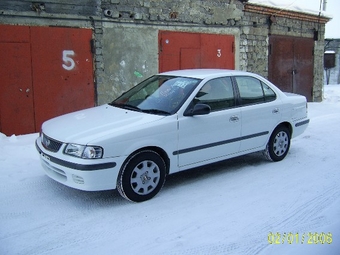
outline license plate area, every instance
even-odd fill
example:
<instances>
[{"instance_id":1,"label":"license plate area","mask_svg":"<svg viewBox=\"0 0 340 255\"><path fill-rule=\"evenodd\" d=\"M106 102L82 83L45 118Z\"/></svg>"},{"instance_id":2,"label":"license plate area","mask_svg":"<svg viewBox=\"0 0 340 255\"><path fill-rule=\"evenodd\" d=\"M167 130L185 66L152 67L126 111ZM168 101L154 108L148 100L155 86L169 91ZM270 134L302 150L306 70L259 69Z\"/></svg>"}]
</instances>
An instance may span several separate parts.
<instances>
[{"instance_id":1,"label":"license plate area","mask_svg":"<svg viewBox=\"0 0 340 255\"><path fill-rule=\"evenodd\" d=\"M41 153L42 158L43 158L48 161L50 161L50 157L47 155L43 153Z\"/></svg>"}]
</instances>

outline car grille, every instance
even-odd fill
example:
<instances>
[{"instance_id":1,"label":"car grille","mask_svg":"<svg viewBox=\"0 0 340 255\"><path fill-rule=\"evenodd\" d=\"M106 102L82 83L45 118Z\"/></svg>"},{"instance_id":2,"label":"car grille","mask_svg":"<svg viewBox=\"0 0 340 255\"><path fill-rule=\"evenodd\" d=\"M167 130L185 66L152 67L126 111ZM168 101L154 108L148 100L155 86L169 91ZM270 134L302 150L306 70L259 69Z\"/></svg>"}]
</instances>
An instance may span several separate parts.
<instances>
[{"instance_id":1,"label":"car grille","mask_svg":"<svg viewBox=\"0 0 340 255\"><path fill-rule=\"evenodd\" d=\"M60 148L62 144L62 142L57 141L53 139L52 139L44 134L42 134L42 139L41 137L42 143L42 144L44 147L46 149L53 152L57 152Z\"/></svg>"}]
</instances>

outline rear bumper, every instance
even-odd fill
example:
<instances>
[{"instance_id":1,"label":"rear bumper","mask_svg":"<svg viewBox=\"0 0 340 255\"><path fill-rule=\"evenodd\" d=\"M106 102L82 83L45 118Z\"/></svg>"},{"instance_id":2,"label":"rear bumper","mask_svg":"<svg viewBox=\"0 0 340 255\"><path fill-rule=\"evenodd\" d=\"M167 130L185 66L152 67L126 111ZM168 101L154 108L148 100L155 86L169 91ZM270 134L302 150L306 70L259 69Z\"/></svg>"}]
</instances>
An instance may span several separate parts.
<instances>
[{"instance_id":1,"label":"rear bumper","mask_svg":"<svg viewBox=\"0 0 340 255\"><path fill-rule=\"evenodd\" d=\"M76 158L72 161L62 157L68 157L60 152L55 153L48 151L42 146L40 136L36 141L36 148L40 155L41 164L47 175L48 176L58 182L70 187L81 190L90 191L94 191L115 189L120 166L124 159L120 158L120 157L112 159L101 159L89 160ZM73 160L73 157L70 158Z\"/></svg>"},{"instance_id":2,"label":"rear bumper","mask_svg":"<svg viewBox=\"0 0 340 255\"><path fill-rule=\"evenodd\" d=\"M306 118L304 119L299 120L294 123L294 130L292 135L292 139L293 138L302 134L307 128L309 124L310 120L311 119Z\"/></svg>"}]
</instances>

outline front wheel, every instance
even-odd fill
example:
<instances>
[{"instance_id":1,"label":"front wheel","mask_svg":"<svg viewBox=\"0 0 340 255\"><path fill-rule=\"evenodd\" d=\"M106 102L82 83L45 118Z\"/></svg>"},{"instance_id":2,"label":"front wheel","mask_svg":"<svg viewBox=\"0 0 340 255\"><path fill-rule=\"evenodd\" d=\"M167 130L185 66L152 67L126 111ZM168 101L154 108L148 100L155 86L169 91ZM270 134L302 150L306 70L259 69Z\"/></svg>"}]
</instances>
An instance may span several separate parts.
<instances>
[{"instance_id":1,"label":"front wheel","mask_svg":"<svg viewBox=\"0 0 340 255\"><path fill-rule=\"evenodd\" d=\"M290 146L291 135L289 130L287 127L283 126L278 126L273 132L270 138L266 148L264 152L264 155L270 160L275 161L279 161L283 160L286 156L289 150Z\"/></svg>"},{"instance_id":2,"label":"front wheel","mask_svg":"<svg viewBox=\"0 0 340 255\"><path fill-rule=\"evenodd\" d=\"M131 201L136 202L140 202L148 200L155 196L159 192L163 185L165 181L166 171L166 166L164 161L162 157L157 153L153 151L149 150L144 150L137 153L131 156L128 160L123 166L119 174L117 182L117 188L120 194L125 198Z\"/></svg>"}]
</instances>

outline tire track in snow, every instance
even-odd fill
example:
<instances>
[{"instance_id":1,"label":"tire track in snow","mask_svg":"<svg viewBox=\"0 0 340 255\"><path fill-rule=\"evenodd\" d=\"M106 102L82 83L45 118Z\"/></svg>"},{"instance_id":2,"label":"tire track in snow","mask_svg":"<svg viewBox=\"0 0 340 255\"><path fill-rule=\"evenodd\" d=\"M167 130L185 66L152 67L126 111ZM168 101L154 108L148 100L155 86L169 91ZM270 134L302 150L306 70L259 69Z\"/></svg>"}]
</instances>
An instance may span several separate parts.
<instances>
[{"instance_id":1,"label":"tire track in snow","mask_svg":"<svg viewBox=\"0 0 340 255\"><path fill-rule=\"evenodd\" d=\"M292 213L287 214L285 218L279 222L278 227L282 229L284 227L288 225L291 226L301 225L301 227L308 228L317 228L325 224L317 221L311 224L311 219L315 218L315 216L320 214L321 211L331 204L334 200L340 196L340 192L337 185L333 185L322 192L317 196L305 202L299 206L291 209Z\"/></svg>"},{"instance_id":2,"label":"tire track in snow","mask_svg":"<svg viewBox=\"0 0 340 255\"><path fill-rule=\"evenodd\" d=\"M265 233L265 238L269 232L275 233L278 232L282 234L285 232L299 233L301 235L308 232L313 232L323 226L329 226L332 222L324 218L322 214L323 210L332 205L333 202L340 198L340 192L337 185L335 183L334 185L324 190L317 196L304 202L296 207L292 206L284 213L285 217L280 218L273 221L267 221L266 226L262 228L258 231L258 234ZM261 244L261 242L255 242L253 247L249 246L250 248L244 254L250 255L255 254L260 254L264 249L270 245L267 241L264 244L263 240L267 240L268 239L263 239ZM273 229L273 225L275 225L275 229ZM323 231L327 232L327 228Z\"/></svg>"}]
</instances>

